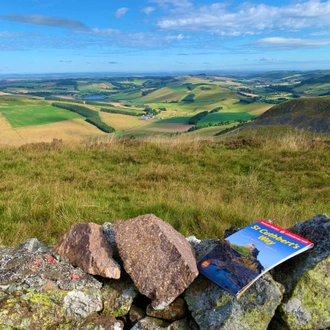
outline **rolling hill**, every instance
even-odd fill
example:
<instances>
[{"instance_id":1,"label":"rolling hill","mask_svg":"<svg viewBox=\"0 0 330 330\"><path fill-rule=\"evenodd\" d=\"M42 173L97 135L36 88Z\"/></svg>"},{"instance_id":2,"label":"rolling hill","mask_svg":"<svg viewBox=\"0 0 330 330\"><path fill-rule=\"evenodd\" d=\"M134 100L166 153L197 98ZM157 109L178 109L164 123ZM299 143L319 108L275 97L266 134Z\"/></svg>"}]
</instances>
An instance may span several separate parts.
<instances>
[{"instance_id":1,"label":"rolling hill","mask_svg":"<svg viewBox=\"0 0 330 330\"><path fill-rule=\"evenodd\" d=\"M262 114L253 122L245 126L247 127L258 126L275 126L282 125L317 133L330 133L330 97L317 97L313 98L302 98L288 101L273 107Z\"/></svg>"}]
</instances>

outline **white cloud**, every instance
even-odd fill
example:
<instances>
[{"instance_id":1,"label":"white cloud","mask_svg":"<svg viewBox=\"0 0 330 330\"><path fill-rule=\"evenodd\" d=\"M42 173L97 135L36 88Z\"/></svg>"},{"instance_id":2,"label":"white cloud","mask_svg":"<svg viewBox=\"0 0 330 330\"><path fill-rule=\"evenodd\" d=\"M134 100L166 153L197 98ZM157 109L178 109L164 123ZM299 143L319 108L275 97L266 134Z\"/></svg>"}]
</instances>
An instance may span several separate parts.
<instances>
[{"instance_id":1,"label":"white cloud","mask_svg":"<svg viewBox=\"0 0 330 330\"><path fill-rule=\"evenodd\" d=\"M126 14L129 9L130 8L124 7L122 7L118 9L117 10L114 15L115 15L116 19L117 18L123 17Z\"/></svg>"},{"instance_id":2,"label":"white cloud","mask_svg":"<svg viewBox=\"0 0 330 330\"><path fill-rule=\"evenodd\" d=\"M294 38L274 37L270 37L268 38L264 38L260 39L253 44L253 45L260 46L270 46L278 48L287 49L308 48L320 47L323 46L330 45L330 39L316 40Z\"/></svg>"},{"instance_id":3,"label":"white cloud","mask_svg":"<svg viewBox=\"0 0 330 330\"><path fill-rule=\"evenodd\" d=\"M261 62L277 62L277 59L275 58L262 58L258 60Z\"/></svg>"},{"instance_id":4,"label":"white cloud","mask_svg":"<svg viewBox=\"0 0 330 330\"><path fill-rule=\"evenodd\" d=\"M48 26L64 28L78 30L84 30L88 29L86 25L79 21L74 20L70 20L58 17L54 17L41 15L0 15L0 19L5 20L24 23L33 24L37 25Z\"/></svg>"},{"instance_id":5,"label":"white cloud","mask_svg":"<svg viewBox=\"0 0 330 330\"><path fill-rule=\"evenodd\" d=\"M222 3L216 3L209 5L197 7L192 7L190 1L180 1L189 5L190 10L185 13L181 11L180 14L173 14L159 20L157 26L164 30L197 31L213 32L226 36L230 36L251 35L274 31L300 31L303 29L325 29L330 27L330 0L323 2L319 0L311 0L285 6L271 6L263 4L258 4L244 3L234 11L230 11L226 5ZM161 0L151 0L160 4L164 4L169 2L179 7L179 1L175 0L171 1Z\"/></svg>"},{"instance_id":6,"label":"white cloud","mask_svg":"<svg viewBox=\"0 0 330 330\"><path fill-rule=\"evenodd\" d=\"M141 10L141 12L147 15L149 15L157 8L153 7L148 6L150 7L146 7Z\"/></svg>"}]
</instances>

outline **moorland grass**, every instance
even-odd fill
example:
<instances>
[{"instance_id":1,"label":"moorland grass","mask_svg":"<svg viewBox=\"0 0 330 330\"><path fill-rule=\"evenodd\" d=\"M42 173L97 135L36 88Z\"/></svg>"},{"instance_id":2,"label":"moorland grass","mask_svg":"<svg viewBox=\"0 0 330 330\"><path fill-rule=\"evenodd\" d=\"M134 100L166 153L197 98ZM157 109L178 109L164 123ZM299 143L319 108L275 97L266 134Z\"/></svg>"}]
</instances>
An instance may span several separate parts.
<instances>
[{"instance_id":1,"label":"moorland grass","mask_svg":"<svg viewBox=\"0 0 330 330\"><path fill-rule=\"evenodd\" d=\"M171 224L184 235L195 235L200 238L213 237L222 238L224 230L233 225L240 227L245 226L260 218L271 219L278 225L287 227L320 213L329 213L330 173L330 147L328 143L291 135L276 139L201 139L191 134L170 138L164 137L145 139L114 141L92 141L88 143L67 145L59 142L32 144L16 148L4 146L0 148L0 245L15 245L28 238L36 237L45 244L54 245L73 223L94 222L101 224L105 222L131 218L148 213L153 213Z\"/></svg>"}]
</instances>

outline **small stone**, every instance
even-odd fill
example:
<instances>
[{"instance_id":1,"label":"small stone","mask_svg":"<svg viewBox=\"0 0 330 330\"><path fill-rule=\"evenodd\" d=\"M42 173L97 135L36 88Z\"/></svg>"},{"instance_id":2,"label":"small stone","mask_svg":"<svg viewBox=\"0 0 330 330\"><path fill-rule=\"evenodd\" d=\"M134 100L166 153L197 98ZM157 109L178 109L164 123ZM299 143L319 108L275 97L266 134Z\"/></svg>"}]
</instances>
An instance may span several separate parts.
<instances>
[{"instance_id":1,"label":"small stone","mask_svg":"<svg viewBox=\"0 0 330 330\"><path fill-rule=\"evenodd\" d=\"M70 263L75 266L78 266L86 272L93 275L97 275L109 278L113 278L117 279L120 278L120 267L112 258L112 249L107 242L103 233L102 226L92 223L88 223L84 224L75 224L70 229L61 239L57 246L53 250L54 252L59 254L68 258Z\"/></svg>"},{"instance_id":2,"label":"small stone","mask_svg":"<svg viewBox=\"0 0 330 330\"><path fill-rule=\"evenodd\" d=\"M191 324L190 324L188 319L187 318L183 318L185 319L178 320L170 324L166 329L167 330L194 330L191 328Z\"/></svg>"},{"instance_id":3,"label":"small stone","mask_svg":"<svg viewBox=\"0 0 330 330\"><path fill-rule=\"evenodd\" d=\"M167 320L171 322L184 318L186 311L186 307L184 299L180 297L176 299L169 305L162 310L156 310L151 307L151 305L148 306L146 311L147 315L153 317L162 319Z\"/></svg>"},{"instance_id":4,"label":"small stone","mask_svg":"<svg viewBox=\"0 0 330 330\"><path fill-rule=\"evenodd\" d=\"M142 319L146 316L146 312L143 309L138 307L134 305L132 305L130 310L129 313L129 319L133 326L135 324L140 320Z\"/></svg>"},{"instance_id":5,"label":"small stone","mask_svg":"<svg viewBox=\"0 0 330 330\"><path fill-rule=\"evenodd\" d=\"M162 320L161 320L147 316L136 323L131 329L132 330L167 330L167 328L169 325L169 323Z\"/></svg>"},{"instance_id":6,"label":"small stone","mask_svg":"<svg viewBox=\"0 0 330 330\"><path fill-rule=\"evenodd\" d=\"M114 224L116 239L120 255L123 261L125 270L129 274L140 293L146 296L152 300L152 307L155 309L162 309L166 307L186 289L198 275L198 271L195 256L192 248L183 235L179 233L170 225L154 215L153 214L141 216L125 221L116 221Z\"/></svg>"}]
</instances>

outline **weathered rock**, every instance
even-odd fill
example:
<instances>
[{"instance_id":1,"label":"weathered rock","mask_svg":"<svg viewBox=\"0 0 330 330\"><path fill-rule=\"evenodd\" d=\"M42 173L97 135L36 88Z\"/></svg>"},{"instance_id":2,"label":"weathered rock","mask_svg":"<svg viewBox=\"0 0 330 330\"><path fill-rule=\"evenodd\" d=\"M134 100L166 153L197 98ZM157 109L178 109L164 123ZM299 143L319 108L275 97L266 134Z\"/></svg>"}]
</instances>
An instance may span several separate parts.
<instances>
[{"instance_id":1,"label":"weathered rock","mask_svg":"<svg viewBox=\"0 0 330 330\"><path fill-rule=\"evenodd\" d=\"M266 329L272 318L278 305L280 304L283 294L283 290L282 286L273 280L269 274L265 274L260 278L238 299L232 295L223 290L218 286L203 276L199 276L189 288L185 291L184 296L193 317L199 326L201 330L215 330L219 329L230 330L244 329L245 330L262 330Z\"/></svg>"},{"instance_id":2,"label":"weathered rock","mask_svg":"<svg viewBox=\"0 0 330 330\"><path fill-rule=\"evenodd\" d=\"M141 293L152 299L152 307L155 309L163 309L182 293L196 277L198 273L195 256L193 251L190 245L182 235L173 229L174 228L154 215L146 215L125 221L118 221L114 223L116 239L120 255L123 261L125 270L131 277L136 286Z\"/></svg>"},{"instance_id":3,"label":"weathered rock","mask_svg":"<svg viewBox=\"0 0 330 330\"><path fill-rule=\"evenodd\" d=\"M320 214L307 221L299 223L291 228L289 230L313 242L315 247L287 261L274 269L274 276L275 280L283 284L285 288L285 293L283 301L277 310L275 318L271 324L271 328L276 329L324 329L330 327L330 222L330 218L324 214Z\"/></svg>"},{"instance_id":4,"label":"weathered rock","mask_svg":"<svg viewBox=\"0 0 330 330\"><path fill-rule=\"evenodd\" d=\"M53 254L39 242L29 240L15 248L0 248L0 329L44 329L59 324L69 324L74 321L82 319L91 314L102 310L103 306L100 293L101 283L91 276L69 264L67 259Z\"/></svg>"},{"instance_id":5,"label":"weathered rock","mask_svg":"<svg viewBox=\"0 0 330 330\"><path fill-rule=\"evenodd\" d=\"M130 310L133 300L137 294L137 290L133 283L128 276L127 276L120 279L120 281L116 280L112 280L104 281L101 293L104 306L102 313L102 315L107 315L115 317L123 316L127 314Z\"/></svg>"},{"instance_id":6,"label":"weathered rock","mask_svg":"<svg viewBox=\"0 0 330 330\"><path fill-rule=\"evenodd\" d=\"M156 310L151 307L151 305L148 306L146 311L147 315L153 317L162 319L167 320L172 322L180 319L185 318L184 317L186 313L186 305L184 299L180 297L176 299L169 305L162 310Z\"/></svg>"},{"instance_id":7,"label":"weathered rock","mask_svg":"<svg viewBox=\"0 0 330 330\"><path fill-rule=\"evenodd\" d=\"M113 250L107 241L104 235L102 226L92 223L87 223L85 224L74 224L69 230L61 239L57 246L53 250L54 252L67 257L72 265L78 266L84 270L85 272L93 275L97 275L105 277L118 279L120 276L120 267L116 261L112 257Z\"/></svg>"},{"instance_id":8,"label":"weathered rock","mask_svg":"<svg viewBox=\"0 0 330 330\"><path fill-rule=\"evenodd\" d=\"M129 319L132 325L135 325L139 320L143 319L146 315L146 314L145 310L134 305L132 305L130 310L129 313Z\"/></svg>"},{"instance_id":9,"label":"weathered rock","mask_svg":"<svg viewBox=\"0 0 330 330\"><path fill-rule=\"evenodd\" d=\"M178 320L170 324L166 329L167 330L193 330L189 321L188 318L183 318L185 319Z\"/></svg>"},{"instance_id":10,"label":"weathered rock","mask_svg":"<svg viewBox=\"0 0 330 330\"><path fill-rule=\"evenodd\" d=\"M113 223L107 222L102 225L104 235L108 243L111 247L113 250L113 257L116 258L119 256L117 244L115 240L115 236L114 227Z\"/></svg>"},{"instance_id":11,"label":"weathered rock","mask_svg":"<svg viewBox=\"0 0 330 330\"><path fill-rule=\"evenodd\" d=\"M200 260L215 247L217 246L217 244L222 240L212 239L206 239L201 241L197 244L198 241L194 241L194 242L189 241L193 248L195 252L197 262Z\"/></svg>"},{"instance_id":12,"label":"weathered rock","mask_svg":"<svg viewBox=\"0 0 330 330\"><path fill-rule=\"evenodd\" d=\"M169 323L159 319L153 318L148 316L138 321L131 329L132 330L167 330L167 328L169 325Z\"/></svg>"},{"instance_id":13,"label":"weathered rock","mask_svg":"<svg viewBox=\"0 0 330 330\"><path fill-rule=\"evenodd\" d=\"M123 330L124 328L124 323L121 321L111 316L100 316L96 314L95 314L85 320L81 325L77 326L77 328L75 329L82 330Z\"/></svg>"}]
</instances>

